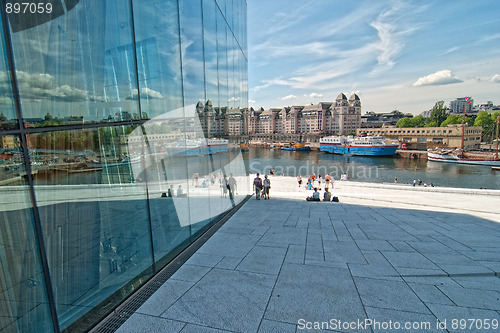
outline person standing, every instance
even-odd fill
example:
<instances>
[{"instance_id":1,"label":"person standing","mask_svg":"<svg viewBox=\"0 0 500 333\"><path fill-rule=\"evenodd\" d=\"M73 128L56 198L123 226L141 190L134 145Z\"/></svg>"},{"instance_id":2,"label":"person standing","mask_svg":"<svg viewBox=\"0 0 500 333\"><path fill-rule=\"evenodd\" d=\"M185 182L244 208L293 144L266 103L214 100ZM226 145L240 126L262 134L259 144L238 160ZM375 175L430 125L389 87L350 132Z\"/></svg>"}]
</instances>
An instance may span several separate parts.
<instances>
[{"instance_id":1,"label":"person standing","mask_svg":"<svg viewBox=\"0 0 500 333\"><path fill-rule=\"evenodd\" d=\"M300 174L297 176L297 180L299 188L301 187L302 182L302 178Z\"/></svg>"},{"instance_id":2,"label":"person standing","mask_svg":"<svg viewBox=\"0 0 500 333\"><path fill-rule=\"evenodd\" d=\"M257 172L256 177L253 182L253 185L256 197L256 200L260 200L260 195L262 188L262 180L259 173L258 174Z\"/></svg>"},{"instance_id":3,"label":"person standing","mask_svg":"<svg viewBox=\"0 0 500 333\"><path fill-rule=\"evenodd\" d=\"M328 172L327 175L325 177L325 188L329 188L330 183L332 180L332 178Z\"/></svg>"},{"instance_id":4,"label":"person standing","mask_svg":"<svg viewBox=\"0 0 500 333\"><path fill-rule=\"evenodd\" d=\"M236 182L235 178L234 178L232 173L230 173L230 176L228 180L229 190L229 195L230 199L233 199L235 192L236 186Z\"/></svg>"},{"instance_id":5,"label":"person standing","mask_svg":"<svg viewBox=\"0 0 500 333\"><path fill-rule=\"evenodd\" d=\"M228 187L229 189L228 181L225 174L224 174L222 179L221 180L221 185L223 192L223 197L226 197L227 195Z\"/></svg>"},{"instance_id":6,"label":"person standing","mask_svg":"<svg viewBox=\"0 0 500 333\"><path fill-rule=\"evenodd\" d=\"M271 187L271 183L270 180L266 174L264 181L263 180L264 197L265 201L266 199L270 199L269 196L269 191Z\"/></svg>"}]
</instances>

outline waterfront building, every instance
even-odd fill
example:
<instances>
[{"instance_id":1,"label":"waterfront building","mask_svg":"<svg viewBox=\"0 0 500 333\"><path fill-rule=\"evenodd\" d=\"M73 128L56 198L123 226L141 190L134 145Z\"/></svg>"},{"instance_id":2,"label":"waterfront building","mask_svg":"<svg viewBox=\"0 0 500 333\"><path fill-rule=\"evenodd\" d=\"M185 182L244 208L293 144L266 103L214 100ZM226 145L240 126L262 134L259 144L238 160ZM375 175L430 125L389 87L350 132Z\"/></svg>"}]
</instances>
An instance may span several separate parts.
<instances>
[{"instance_id":1,"label":"waterfront building","mask_svg":"<svg viewBox=\"0 0 500 333\"><path fill-rule=\"evenodd\" d=\"M357 134L379 135L391 140L396 140L405 144L408 149L425 150L429 148L442 147L452 147L457 148L461 147L462 130L462 126L453 124L446 127L422 127L400 128L393 126L387 126L379 128L363 128L357 130ZM465 149L476 149L480 147L481 139L482 127L466 126L464 133L464 145Z\"/></svg>"},{"instance_id":2,"label":"waterfront building","mask_svg":"<svg viewBox=\"0 0 500 333\"><path fill-rule=\"evenodd\" d=\"M371 125L376 125L380 124L380 127L382 124L389 125L395 125L401 119L405 117L413 118L413 115L409 113L405 114L397 110L387 113L377 113L370 111L361 116L361 127L376 127Z\"/></svg>"},{"instance_id":3,"label":"waterfront building","mask_svg":"<svg viewBox=\"0 0 500 333\"><path fill-rule=\"evenodd\" d=\"M350 132L355 132L361 123L361 104L358 94L353 94L348 100L345 94L340 93L334 102L323 102L302 106L291 106L279 108L271 108L267 110L260 109L256 111L253 108L249 109L234 110L232 123L229 127L228 136L234 141L247 141L253 139L268 141L288 141L303 140L317 143L320 137L335 134L344 135Z\"/></svg>"},{"instance_id":4,"label":"waterfront building","mask_svg":"<svg viewBox=\"0 0 500 333\"><path fill-rule=\"evenodd\" d=\"M240 134L249 125L242 125L240 112L248 108L247 78L246 1L196 0L133 0L129 1L58 0L37 4L38 14L7 12L4 0L0 18L0 241L0 332L84 332L91 328L158 272L246 196L246 170L239 151L228 151L222 139L218 154L188 156L187 151L205 138ZM238 195L224 197L218 182L204 189L196 185L207 175L218 178L230 172L238 182ZM186 196L167 197L167 189L181 187Z\"/></svg>"},{"instance_id":5,"label":"waterfront building","mask_svg":"<svg viewBox=\"0 0 500 333\"><path fill-rule=\"evenodd\" d=\"M450 102L449 112L452 114L463 114L465 108L466 115L467 114L471 114L473 110L474 106L474 100L470 97L460 97L462 98L458 98L455 100ZM466 101L470 99L470 103Z\"/></svg>"}]
</instances>

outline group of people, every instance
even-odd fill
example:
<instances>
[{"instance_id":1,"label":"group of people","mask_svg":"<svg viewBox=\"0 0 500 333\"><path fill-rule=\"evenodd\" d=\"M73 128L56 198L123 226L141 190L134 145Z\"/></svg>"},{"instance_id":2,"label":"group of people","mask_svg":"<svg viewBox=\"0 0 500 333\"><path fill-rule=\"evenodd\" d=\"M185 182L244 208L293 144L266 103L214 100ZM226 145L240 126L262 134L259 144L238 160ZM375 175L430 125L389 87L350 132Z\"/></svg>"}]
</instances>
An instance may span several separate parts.
<instances>
[{"instance_id":1,"label":"group of people","mask_svg":"<svg viewBox=\"0 0 500 333\"><path fill-rule=\"evenodd\" d=\"M320 192L318 192L318 188L315 187L312 196L306 198L306 201L338 201L339 200L335 198L337 197L333 197L333 200L332 199L332 195L328 188L325 188L325 190L323 194L323 200L321 200L320 196Z\"/></svg>"},{"instance_id":2,"label":"group of people","mask_svg":"<svg viewBox=\"0 0 500 333\"><path fill-rule=\"evenodd\" d=\"M166 193L162 193L162 197L167 197L171 198L176 197L187 197L187 194L183 192L182 185L179 185L177 191L175 191L174 186L175 185L170 185L170 186Z\"/></svg>"},{"instance_id":3,"label":"group of people","mask_svg":"<svg viewBox=\"0 0 500 333\"><path fill-rule=\"evenodd\" d=\"M271 182L268 176L269 175L265 175L264 180L261 179L259 173L257 173L255 178L253 182L253 188L255 192L256 198L256 200L260 200L261 195L263 198L264 196L264 200L270 200L269 193L271 186Z\"/></svg>"},{"instance_id":4,"label":"group of people","mask_svg":"<svg viewBox=\"0 0 500 333\"><path fill-rule=\"evenodd\" d=\"M222 179L221 180L221 185L223 192L223 197L227 197L227 196L229 192L229 199L233 199L236 189L237 182L236 181L231 172L229 178L224 174Z\"/></svg>"},{"instance_id":5,"label":"group of people","mask_svg":"<svg viewBox=\"0 0 500 333\"><path fill-rule=\"evenodd\" d=\"M411 183L407 183L407 185L417 186L421 186L428 187L426 186L434 187L434 185L432 181L430 184L428 184L424 182L420 179L413 179L413 182ZM395 176L394 183L398 183L398 178L396 177Z\"/></svg>"},{"instance_id":6,"label":"group of people","mask_svg":"<svg viewBox=\"0 0 500 333\"><path fill-rule=\"evenodd\" d=\"M332 189L334 185L334 181L335 181L333 177L331 177L329 173L323 178L321 174L319 174L316 178L316 176L315 172L308 177L305 187L306 190L313 190L315 186L315 182L317 182L318 188L321 189L321 184L324 183L325 187L325 189L328 189L331 185ZM297 176L297 180L299 188L301 187L303 180L302 181L302 176L300 174Z\"/></svg>"}]
</instances>

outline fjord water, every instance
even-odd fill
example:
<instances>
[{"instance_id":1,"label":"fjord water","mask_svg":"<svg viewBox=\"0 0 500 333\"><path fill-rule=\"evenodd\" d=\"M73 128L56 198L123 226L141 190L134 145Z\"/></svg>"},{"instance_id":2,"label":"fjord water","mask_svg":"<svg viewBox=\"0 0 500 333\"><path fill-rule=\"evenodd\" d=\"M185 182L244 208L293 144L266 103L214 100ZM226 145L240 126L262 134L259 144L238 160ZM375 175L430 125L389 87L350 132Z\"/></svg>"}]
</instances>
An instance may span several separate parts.
<instances>
[{"instance_id":1,"label":"fjord water","mask_svg":"<svg viewBox=\"0 0 500 333\"><path fill-rule=\"evenodd\" d=\"M482 188L493 189L500 189L500 171L495 171L489 166L467 165L427 161L426 159L408 159L397 157L369 157L336 155L318 151L300 152L283 151L278 149L271 150L260 148L251 148L249 152L244 153L244 159L248 160L248 168L253 173L257 172L268 173L270 169L276 169L276 174L284 174L288 176L300 176L305 177L313 173L324 176L328 171L336 180L340 179L341 174L349 174L349 179L363 182L386 183L393 183L396 176L400 184L413 183L413 179L421 179L422 183L433 184L440 187L453 187L478 189Z\"/></svg>"}]
</instances>

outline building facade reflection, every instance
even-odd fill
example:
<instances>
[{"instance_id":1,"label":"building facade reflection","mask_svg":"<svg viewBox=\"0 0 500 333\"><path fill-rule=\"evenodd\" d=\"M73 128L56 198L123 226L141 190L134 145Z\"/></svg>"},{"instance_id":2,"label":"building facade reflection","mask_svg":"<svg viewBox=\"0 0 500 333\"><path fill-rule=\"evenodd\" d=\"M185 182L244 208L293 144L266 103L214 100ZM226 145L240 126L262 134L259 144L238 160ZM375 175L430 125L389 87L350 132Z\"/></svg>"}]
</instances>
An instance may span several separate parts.
<instances>
[{"instance_id":1,"label":"building facade reflection","mask_svg":"<svg viewBox=\"0 0 500 333\"><path fill-rule=\"evenodd\" d=\"M217 109L247 109L246 1L241 0L51 1L55 4L53 15L15 16L2 12L0 75L0 215L3 222L0 226L0 308L5 310L0 317L0 330L7 332L48 332L88 330L244 198L250 187L240 150L229 146L223 137L214 138L204 133L196 108L197 102L210 100ZM224 196L223 177L232 173L239 186L232 197Z\"/></svg>"}]
</instances>

